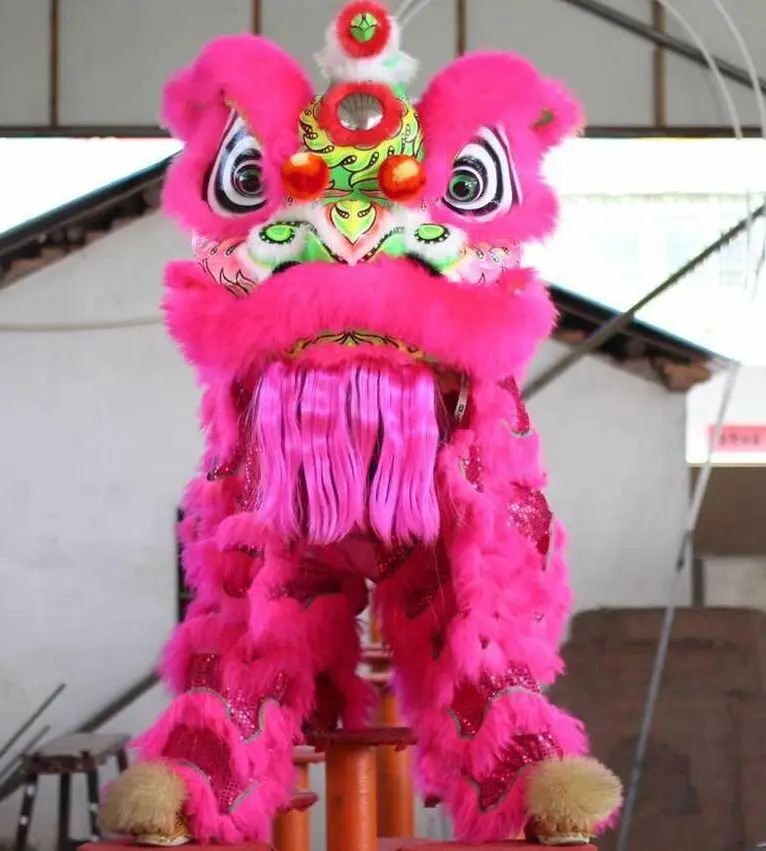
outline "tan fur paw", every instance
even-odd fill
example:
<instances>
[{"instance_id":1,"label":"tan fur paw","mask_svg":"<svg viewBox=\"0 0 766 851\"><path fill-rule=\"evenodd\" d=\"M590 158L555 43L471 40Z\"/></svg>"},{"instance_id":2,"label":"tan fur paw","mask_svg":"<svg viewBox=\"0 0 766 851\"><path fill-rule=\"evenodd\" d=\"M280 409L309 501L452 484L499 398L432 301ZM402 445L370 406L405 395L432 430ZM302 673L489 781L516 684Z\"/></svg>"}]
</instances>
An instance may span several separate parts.
<instances>
[{"instance_id":1,"label":"tan fur paw","mask_svg":"<svg viewBox=\"0 0 766 851\"><path fill-rule=\"evenodd\" d=\"M190 836L181 814L187 795L183 780L168 766L160 762L136 763L120 775L108 790L100 812L100 823L103 829L109 832L133 837L143 844L160 845L178 845L189 840Z\"/></svg>"},{"instance_id":2,"label":"tan fur paw","mask_svg":"<svg viewBox=\"0 0 766 851\"><path fill-rule=\"evenodd\" d=\"M587 844L595 834L597 826L610 818L622 802L622 787L618 778L598 761L584 757L568 757L560 760L550 760L540 763L530 770L525 786L526 804L530 820L529 831L542 845L568 845Z\"/></svg>"}]
</instances>

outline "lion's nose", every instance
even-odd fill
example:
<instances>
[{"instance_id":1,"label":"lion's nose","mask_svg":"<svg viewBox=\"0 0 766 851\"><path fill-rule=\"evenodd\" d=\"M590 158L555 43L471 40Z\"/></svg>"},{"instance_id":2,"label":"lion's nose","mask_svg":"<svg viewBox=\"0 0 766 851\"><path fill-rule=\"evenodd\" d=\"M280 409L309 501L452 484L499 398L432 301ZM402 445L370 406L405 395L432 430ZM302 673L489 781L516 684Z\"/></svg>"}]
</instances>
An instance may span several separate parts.
<instances>
[{"instance_id":1,"label":"lion's nose","mask_svg":"<svg viewBox=\"0 0 766 851\"><path fill-rule=\"evenodd\" d=\"M415 157L404 155L393 155L386 158L382 163L379 170L378 181L381 190L389 200L395 203L401 203L414 200L421 194L426 182L425 172L422 165Z\"/></svg>"},{"instance_id":2,"label":"lion's nose","mask_svg":"<svg viewBox=\"0 0 766 851\"><path fill-rule=\"evenodd\" d=\"M322 196L330 181L330 168L322 157L312 152L300 152L292 155L282 166L282 179L284 188L288 195L296 200L303 201L314 200Z\"/></svg>"}]
</instances>

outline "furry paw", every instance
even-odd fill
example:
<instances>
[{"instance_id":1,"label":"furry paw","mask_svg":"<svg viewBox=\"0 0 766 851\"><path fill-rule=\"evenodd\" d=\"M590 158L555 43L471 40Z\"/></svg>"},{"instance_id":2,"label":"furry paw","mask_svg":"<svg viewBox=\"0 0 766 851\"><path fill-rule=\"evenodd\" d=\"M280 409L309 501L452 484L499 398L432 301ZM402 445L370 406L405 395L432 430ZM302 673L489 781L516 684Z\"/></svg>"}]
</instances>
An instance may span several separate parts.
<instances>
[{"instance_id":1,"label":"furry paw","mask_svg":"<svg viewBox=\"0 0 766 851\"><path fill-rule=\"evenodd\" d=\"M108 832L134 837L139 844L162 846L176 846L192 840L181 812L187 796L184 781L168 766L160 762L136 763L119 776L107 791L100 813L100 824Z\"/></svg>"},{"instance_id":2,"label":"furry paw","mask_svg":"<svg viewBox=\"0 0 766 851\"><path fill-rule=\"evenodd\" d=\"M615 814L622 802L622 787L618 778L596 760L583 757L567 757L560 760L550 760L540 763L530 770L525 787L526 803L529 820L528 833L543 845L568 845L587 844L602 825Z\"/></svg>"}]
</instances>

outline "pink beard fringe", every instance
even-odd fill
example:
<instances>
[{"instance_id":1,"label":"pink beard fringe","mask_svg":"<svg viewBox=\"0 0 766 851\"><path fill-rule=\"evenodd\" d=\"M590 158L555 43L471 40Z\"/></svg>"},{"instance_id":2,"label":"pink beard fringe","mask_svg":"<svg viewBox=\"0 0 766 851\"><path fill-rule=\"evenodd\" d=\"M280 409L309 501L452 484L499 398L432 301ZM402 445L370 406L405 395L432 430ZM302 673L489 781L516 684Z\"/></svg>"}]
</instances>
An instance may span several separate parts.
<instances>
[{"instance_id":1,"label":"pink beard fringe","mask_svg":"<svg viewBox=\"0 0 766 851\"><path fill-rule=\"evenodd\" d=\"M326 545L343 539L353 532L370 530L385 542L435 541L439 533L440 513L433 479L440 436L437 411L437 391L432 374L423 368L395 371L376 365L349 365L333 371L276 362L268 366L261 379L251 410L252 451L257 459L258 485L251 504L260 523L289 540L305 535L310 543Z\"/></svg>"}]
</instances>

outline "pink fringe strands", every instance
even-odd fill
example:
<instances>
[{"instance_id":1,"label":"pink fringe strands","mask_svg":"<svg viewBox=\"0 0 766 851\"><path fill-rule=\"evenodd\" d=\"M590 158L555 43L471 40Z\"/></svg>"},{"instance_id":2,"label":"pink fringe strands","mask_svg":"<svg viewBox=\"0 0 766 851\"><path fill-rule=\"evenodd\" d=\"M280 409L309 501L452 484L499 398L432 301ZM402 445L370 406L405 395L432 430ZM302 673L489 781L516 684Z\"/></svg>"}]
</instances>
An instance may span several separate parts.
<instances>
[{"instance_id":1,"label":"pink fringe strands","mask_svg":"<svg viewBox=\"0 0 766 851\"><path fill-rule=\"evenodd\" d=\"M434 473L440 437L437 416L437 394L432 373L420 368L393 371L382 365L350 364L334 369L319 369L277 361L265 368L251 410L251 437L259 463L259 480L252 507L260 524L289 539L305 536L310 543L325 545L342 540L353 531L370 529L384 541L434 541L439 534L439 512L434 483Z\"/></svg>"}]
</instances>

